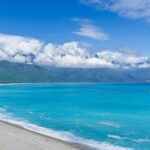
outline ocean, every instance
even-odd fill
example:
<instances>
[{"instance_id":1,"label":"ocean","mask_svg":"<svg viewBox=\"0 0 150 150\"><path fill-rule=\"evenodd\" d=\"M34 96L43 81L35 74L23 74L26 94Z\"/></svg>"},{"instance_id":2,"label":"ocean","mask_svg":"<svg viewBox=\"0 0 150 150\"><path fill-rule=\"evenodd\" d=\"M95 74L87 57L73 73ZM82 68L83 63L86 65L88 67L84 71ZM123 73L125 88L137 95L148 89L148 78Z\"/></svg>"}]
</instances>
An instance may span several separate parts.
<instances>
[{"instance_id":1,"label":"ocean","mask_svg":"<svg viewBox=\"0 0 150 150\"><path fill-rule=\"evenodd\" d=\"M47 135L70 142L79 143L96 150L150 150L150 84L136 84L122 83L114 84L91 83L49 84L22 84L0 85L0 119L22 126L27 129Z\"/></svg>"}]
</instances>

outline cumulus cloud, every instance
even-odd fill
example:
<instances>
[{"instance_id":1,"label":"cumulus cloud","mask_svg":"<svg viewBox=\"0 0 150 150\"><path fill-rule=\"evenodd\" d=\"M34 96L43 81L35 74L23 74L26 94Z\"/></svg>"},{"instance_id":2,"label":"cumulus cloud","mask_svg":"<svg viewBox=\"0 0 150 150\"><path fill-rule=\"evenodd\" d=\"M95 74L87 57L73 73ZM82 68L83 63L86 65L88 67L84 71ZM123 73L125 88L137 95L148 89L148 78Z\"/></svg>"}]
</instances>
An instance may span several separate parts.
<instances>
[{"instance_id":1,"label":"cumulus cloud","mask_svg":"<svg viewBox=\"0 0 150 150\"><path fill-rule=\"evenodd\" d=\"M92 24L92 21L88 20L89 19L84 19L74 18L73 20L78 22L80 25L80 29L76 31L73 32L74 34L87 37L98 40L102 41L107 40L109 40L109 35L103 31L99 28L97 27Z\"/></svg>"},{"instance_id":2,"label":"cumulus cloud","mask_svg":"<svg viewBox=\"0 0 150 150\"><path fill-rule=\"evenodd\" d=\"M150 0L81 0L82 3L86 5L94 6L94 7L118 13L119 15L134 19L143 19L147 21L148 23L150 20Z\"/></svg>"},{"instance_id":3,"label":"cumulus cloud","mask_svg":"<svg viewBox=\"0 0 150 150\"><path fill-rule=\"evenodd\" d=\"M43 65L59 67L66 67L87 68L100 68L104 67L113 68L149 68L150 66L150 61L149 57L145 57L137 56L130 54L125 54L117 51L115 52L109 51L103 50L105 51L98 51L94 53L92 53L85 48L81 47L80 48L80 43L76 42L75 41L62 44L55 44L51 43L45 44L45 43L33 38L24 37L20 36L16 36L10 35L0 34L0 61L4 60L12 62L15 62L31 64Z\"/></svg>"},{"instance_id":4,"label":"cumulus cloud","mask_svg":"<svg viewBox=\"0 0 150 150\"><path fill-rule=\"evenodd\" d=\"M0 60L6 60L20 62L24 62L29 63L32 59L39 51L42 47L42 42L33 38L27 38L20 36L8 35L4 34L0 34Z\"/></svg>"}]
</instances>

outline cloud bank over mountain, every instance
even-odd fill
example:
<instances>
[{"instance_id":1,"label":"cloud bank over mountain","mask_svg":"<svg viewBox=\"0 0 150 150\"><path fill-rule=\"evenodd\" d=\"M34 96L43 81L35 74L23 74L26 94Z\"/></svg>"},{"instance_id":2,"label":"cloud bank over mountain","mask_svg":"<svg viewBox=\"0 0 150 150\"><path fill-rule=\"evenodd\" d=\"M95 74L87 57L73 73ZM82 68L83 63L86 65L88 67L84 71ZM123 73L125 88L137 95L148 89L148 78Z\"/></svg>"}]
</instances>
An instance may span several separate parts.
<instances>
[{"instance_id":1,"label":"cloud bank over mountain","mask_svg":"<svg viewBox=\"0 0 150 150\"><path fill-rule=\"evenodd\" d=\"M85 68L100 68L104 67L113 68L146 68L150 67L150 58L146 57L138 56L130 54L126 54L116 51L117 52L108 51L104 50L104 51L101 50L93 53L85 48L81 47L79 43L75 41L62 44L56 44L50 43L46 44L40 40L28 37L16 36L12 35L0 34L0 61L4 60L12 62L17 62L30 64L45 65L58 67Z\"/></svg>"}]
</instances>

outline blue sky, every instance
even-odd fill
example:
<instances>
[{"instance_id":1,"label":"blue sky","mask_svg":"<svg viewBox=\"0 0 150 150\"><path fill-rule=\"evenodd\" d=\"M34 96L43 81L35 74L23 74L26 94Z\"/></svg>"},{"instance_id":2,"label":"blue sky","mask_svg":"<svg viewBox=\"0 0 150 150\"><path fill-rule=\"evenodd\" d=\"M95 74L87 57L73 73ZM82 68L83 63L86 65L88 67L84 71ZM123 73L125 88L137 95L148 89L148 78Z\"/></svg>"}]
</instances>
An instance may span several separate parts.
<instances>
[{"instance_id":1,"label":"blue sky","mask_svg":"<svg viewBox=\"0 0 150 150\"><path fill-rule=\"evenodd\" d=\"M0 60L7 60L15 62L32 63L65 67L102 67L122 67L126 68L131 67L137 67L144 68L150 67L150 11L150 0L75 0L0 0Z\"/></svg>"},{"instance_id":2,"label":"blue sky","mask_svg":"<svg viewBox=\"0 0 150 150\"><path fill-rule=\"evenodd\" d=\"M21 0L0 0L1 3L0 8L0 31L1 33L17 35L28 36L37 38L43 40L47 42L62 43L72 41L77 41L87 43L93 47L90 49L120 49L125 47L137 50L141 53L146 55L150 55L149 45L150 41L150 23L148 23L144 20L139 18L135 19L130 18L118 15L117 13L87 5L83 4L80 0ZM97 40L83 36L72 34L80 28L80 23L72 20L72 18L76 18L87 19L91 20L93 25L102 30L109 35L109 40Z\"/></svg>"}]
</instances>

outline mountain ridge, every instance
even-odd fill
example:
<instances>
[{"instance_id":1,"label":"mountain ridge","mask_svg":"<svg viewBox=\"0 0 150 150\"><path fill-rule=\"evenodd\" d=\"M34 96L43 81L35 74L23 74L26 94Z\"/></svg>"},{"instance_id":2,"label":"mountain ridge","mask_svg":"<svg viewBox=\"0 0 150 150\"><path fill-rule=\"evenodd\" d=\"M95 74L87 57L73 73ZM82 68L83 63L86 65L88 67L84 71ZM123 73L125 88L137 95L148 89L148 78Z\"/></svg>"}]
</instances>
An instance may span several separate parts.
<instances>
[{"instance_id":1,"label":"mountain ridge","mask_svg":"<svg viewBox=\"0 0 150 150\"><path fill-rule=\"evenodd\" d=\"M126 83L129 82L133 83L134 82L138 82L143 83L150 82L150 70L149 68L145 69L120 69L100 68L61 68L44 66L40 66L31 64L27 64L17 63L5 61L0 61L0 83L37 83L44 82L42 83L68 82L109 82L107 83L116 82L122 82Z\"/></svg>"}]
</instances>

